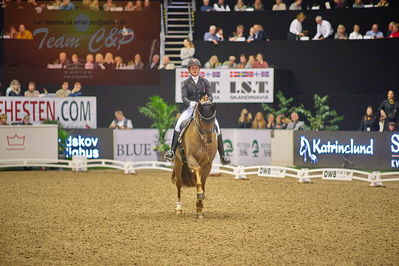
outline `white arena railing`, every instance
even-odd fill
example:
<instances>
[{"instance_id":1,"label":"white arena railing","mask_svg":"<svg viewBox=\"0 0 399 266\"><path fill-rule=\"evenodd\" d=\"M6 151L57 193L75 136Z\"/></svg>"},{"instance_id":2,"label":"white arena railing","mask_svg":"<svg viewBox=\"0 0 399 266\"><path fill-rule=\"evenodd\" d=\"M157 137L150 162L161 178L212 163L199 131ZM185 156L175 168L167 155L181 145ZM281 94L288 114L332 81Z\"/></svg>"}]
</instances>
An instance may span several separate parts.
<instances>
[{"instance_id":1,"label":"white arena railing","mask_svg":"<svg viewBox=\"0 0 399 266\"><path fill-rule=\"evenodd\" d=\"M399 172L382 172L377 171L369 172L364 171L340 168L324 168L312 169L300 168L300 169L288 167L259 165L255 166L224 166L220 164L213 164L211 174L225 174L234 176L235 179L248 179L248 175L255 175L263 177L278 178L283 178L288 177L295 178L302 183L311 183L311 179L320 178L326 180L347 181L356 180L370 183L370 186L383 186L383 182L390 182L399 181ZM172 164L169 162L149 161L137 162L126 162L104 159L92 159L88 160L86 157L78 156L74 156L72 160L50 159L16 159L0 160L0 168L34 167L59 168L71 169L73 171L86 171L90 168L106 168L122 170L126 174L135 174L137 170L158 170L172 172Z\"/></svg>"}]
</instances>

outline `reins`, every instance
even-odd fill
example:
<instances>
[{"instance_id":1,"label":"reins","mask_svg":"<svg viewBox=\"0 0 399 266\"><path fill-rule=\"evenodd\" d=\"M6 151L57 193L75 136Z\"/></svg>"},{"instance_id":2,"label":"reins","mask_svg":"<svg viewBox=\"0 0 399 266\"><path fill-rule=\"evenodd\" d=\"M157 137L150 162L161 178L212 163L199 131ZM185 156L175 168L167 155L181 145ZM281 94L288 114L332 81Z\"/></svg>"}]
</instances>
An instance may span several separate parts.
<instances>
[{"instance_id":1,"label":"reins","mask_svg":"<svg viewBox=\"0 0 399 266\"><path fill-rule=\"evenodd\" d=\"M205 136L204 135L204 134L208 134L213 132L214 130L213 128L208 130L206 130L202 129L198 122L196 118L194 116L195 127L197 132L201 138L204 142L205 144L209 144L207 141ZM199 111L198 112L199 117L204 120L209 121L214 119L216 115L216 109L214 113L210 118L207 118L203 117ZM194 115L197 113L198 105L194 111Z\"/></svg>"}]
</instances>

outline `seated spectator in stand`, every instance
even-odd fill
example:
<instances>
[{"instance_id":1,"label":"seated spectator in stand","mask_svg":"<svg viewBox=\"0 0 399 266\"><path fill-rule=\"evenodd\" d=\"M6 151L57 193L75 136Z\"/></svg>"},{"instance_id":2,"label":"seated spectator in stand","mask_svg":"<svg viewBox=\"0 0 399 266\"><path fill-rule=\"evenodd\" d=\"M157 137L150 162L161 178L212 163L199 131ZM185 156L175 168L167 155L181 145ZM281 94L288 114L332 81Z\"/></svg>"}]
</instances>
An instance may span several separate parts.
<instances>
[{"instance_id":1,"label":"seated spectator in stand","mask_svg":"<svg viewBox=\"0 0 399 266\"><path fill-rule=\"evenodd\" d=\"M281 115L277 115L275 124L275 128L278 129L285 129L287 127L287 123L286 125L283 121L284 116L280 114Z\"/></svg>"},{"instance_id":2,"label":"seated spectator in stand","mask_svg":"<svg viewBox=\"0 0 399 266\"><path fill-rule=\"evenodd\" d=\"M113 10L116 6L113 2L113 0L107 0L105 4L104 2L103 9L105 11L111 11L112 8Z\"/></svg>"},{"instance_id":3,"label":"seated spectator in stand","mask_svg":"<svg viewBox=\"0 0 399 266\"><path fill-rule=\"evenodd\" d=\"M94 69L94 58L93 54L88 54L86 57L85 69Z\"/></svg>"},{"instance_id":4,"label":"seated spectator in stand","mask_svg":"<svg viewBox=\"0 0 399 266\"><path fill-rule=\"evenodd\" d=\"M209 32L206 32L204 35L204 41L210 41L214 43L214 44L218 44L217 40L216 31L216 26L212 25L211 25L209 29Z\"/></svg>"},{"instance_id":5,"label":"seated spectator in stand","mask_svg":"<svg viewBox=\"0 0 399 266\"><path fill-rule=\"evenodd\" d=\"M15 26L13 24L12 26L11 24L10 29L6 34L6 37L7 35L9 39L16 39L18 34L18 33Z\"/></svg>"},{"instance_id":6,"label":"seated spectator in stand","mask_svg":"<svg viewBox=\"0 0 399 266\"><path fill-rule=\"evenodd\" d=\"M10 83L10 84L6 91L6 96L10 96L11 91L17 92L21 90L19 81L17 80L12 80Z\"/></svg>"},{"instance_id":7,"label":"seated spectator in stand","mask_svg":"<svg viewBox=\"0 0 399 266\"><path fill-rule=\"evenodd\" d=\"M223 2L225 1L223 0L217 0L217 3L214 4L213 9L216 11L231 11L229 6Z\"/></svg>"},{"instance_id":8,"label":"seated spectator in stand","mask_svg":"<svg viewBox=\"0 0 399 266\"><path fill-rule=\"evenodd\" d=\"M59 55L59 58L53 63L56 65L61 65L61 68L67 68L67 67L69 63L69 59L68 61L67 54L65 52L61 52Z\"/></svg>"},{"instance_id":9,"label":"seated spectator in stand","mask_svg":"<svg viewBox=\"0 0 399 266\"><path fill-rule=\"evenodd\" d=\"M71 92L68 88L69 88L69 83L67 82L63 82L62 84L62 88L56 91L55 97L68 97Z\"/></svg>"},{"instance_id":10,"label":"seated spectator in stand","mask_svg":"<svg viewBox=\"0 0 399 266\"><path fill-rule=\"evenodd\" d=\"M287 38L289 40L298 40L305 35L303 31L302 24L306 18L305 14L301 12L295 17L297 18L293 20L290 25L289 32Z\"/></svg>"},{"instance_id":11,"label":"seated spectator in stand","mask_svg":"<svg viewBox=\"0 0 399 266\"><path fill-rule=\"evenodd\" d=\"M269 64L263 59L263 55L260 53L258 53L256 57L256 61L253 63L252 68L268 68L269 66Z\"/></svg>"},{"instance_id":12,"label":"seated spectator in stand","mask_svg":"<svg viewBox=\"0 0 399 266\"><path fill-rule=\"evenodd\" d=\"M160 61L160 58L158 54L154 54L156 55L153 55L151 63L147 66L147 69L152 70L154 70L158 69Z\"/></svg>"},{"instance_id":13,"label":"seated spectator in stand","mask_svg":"<svg viewBox=\"0 0 399 266\"><path fill-rule=\"evenodd\" d=\"M313 40L323 40L328 38L332 36L333 32L333 30L330 23L326 20L323 20L321 16L317 16L315 19L315 20L317 24L317 33L314 37Z\"/></svg>"},{"instance_id":14,"label":"seated spectator in stand","mask_svg":"<svg viewBox=\"0 0 399 266\"><path fill-rule=\"evenodd\" d=\"M393 26L393 29L391 33L388 37L389 38L399 38L399 23L395 23Z\"/></svg>"},{"instance_id":15,"label":"seated spectator in stand","mask_svg":"<svg viewBox=\"0 0 399 266\"><path fill-rule=\"evenodd\" d=\"M251 128L252 126L252 114L245 108L243 109L242 110L240 116L238 120L238 128Z\"/></svg>"},{"instance_id":16,"label":"seated spectator in stand","mask_svg":"<svg viewBox=\"0 0 399 266\"><path fill-rule=\"evenodd\" d=\"M101 53L97 53L95 57L95 60L94 69L98 69L105 70L106 67L104 65L104 58L102 54Z\"/></svg>"},{"instance_id":17,"label":"seated spectator in stand","mask_svg":"<svg viewBox=\"0 0 399 266\"><path fill-rule=\"evenodd\" d=\"M40 95L39 91L37 90L36 89L36 83L34 81L30 81L28 85L28 89L29 90L25 91L24 96L27 97L39 97Z\"/></svg>"},{"instance_id":18,"label":"seated spectator in stand","mask_svg":"<svg viewBox=\"0 0 399 266\"><path fill-rule=\"evenodd\" d=\"M236 5L234 7L234 11L246 11L247 7L244 2L243 0L237 0Z\"/></svg>"},{"instance_id":19,"label":"seated spectator in stand","mask_svg":"<svg viewBox=\"0 0 399 266\"><path fill-rule=\"evenodd\" d=\"M393 122L389 122L388 125L388 131L392 132L397 131L397 123Z\"/></svg>"},{"instance_id":20,"label":"seated spectator in stand","mask_svg":"<svg viewBox=\"0 0 399 266\"><path fill-rule=\"evenodd\" d=\"M82 6L81 8L85 10L90 10L90 8L91 0L83 0L82 2Z\"/></svg>"},{"instance_id":21,"label":"seated spectator in stand","mask_svg":"<svg viewBox=\"0 0 399 266\"><path fill-rule=\"evenodd\" d=\"M251 27L249 31L249 35L246 41L247 41L247 43L253 42L255 39L255 28L253 27Z\"/></svg>"},{"instance_id":22,"label":"seated spectator in stand","mask_svg":"<svg viewBox=\"0 0 399 266\"><path fill-rule=\"evenodd\" d=\"M213 9L209 4L210 1L208 0L203 0L203 5L201 7L200 11L206 12L208 11L212 11Z\"/></svg>"},{"instance_id":23,"label":"seated spectator in stand","mask_svg":"<svg viewBox=\"0 0 399 266\"><path fill-rule=\"evenodd\" d=\"M347 5L346 0L334 0L335 6L335 8L346 8Z\"/></svg>"},{"instance_id":24,"label":"seated spectator in stand","mask_svg":"<svg viewBox=\"0 0 399 266\"><path fill-rule=\"evenodd\" d=\"M175 65L174 64L170 62L170 59L168 55L166 55L163 57L163 61L162 63L159 67L159 69L170 70L171 70L175 69Z\"/></svg>"},{"instance_id":25,"label":"seated spectator in stand","mask_svg":"<svg viewBox=\"0 0 399 266\"><path fill-rule=\"evenodd\" d=\"M380 0L377 5L377 7L388 7L389 5L389 4L388 0Z\"/></svg>"},{"instance_id":26,"label":"seated spectator in stand","mask_svg":"<svg viewBox=\"0 0 399 266\"><path fill-rule=\"evenodd\" d=\"M69 95L71 97L79 96L83 96L81 85L81 83L79 82L75 82L74 87L71 91Z\"/></svg>"},{"instance_id":27,"label":"seated spectator in stand","mask_svg":"<svg viewBox=\"0 0 399 266\"><path fill-rule=\"evenodd\" d=\"M230 57L229 55L229 60L225 61L223 64L224 67L231 68L236 68L237 66L236 61L236 57L231 55Z\"/></svg>"},{"instance_id":28,"label":"seated spectator in stand","mask_svg":"<svg viewBox=\"0 0 399 266\"><path fill-rule=\"evenodd\" d=\"M290 5L289 10L302 10L302 0L295 0L295 2L294 2Z\"/></svg>"},{"instance_id":29,"label":"seated spectator in stand","mask_svg":"<svg viewBox=\"0 0 399 266\"><path fill-rule=\"evenodd\" d=\"M237 64L236 68L242 69L246 68L247 62L248 61L246 56L245 54L241 54L240 57L240 62L241 63Z\"/></svg>"},{"instance_id":30,"label":"seated spectator in stand","mask_svg":"<svg viewBox=\"0 0 399 266\"><path fill-rule=\"evenodd\" d=\"M286 129L291 130L303 130L305 125L303 121L299 121L299 118L298 113L294 112L292 113L291 114L291 122L287 125Z\"/></svg>"},{"instance_id":31,"label":"seated spectator in stand","mask_svg":"<svg viewBox=\"0 0 399 266\"><path fill-rule=\"evenodd\" d=\"M285 4L285 3L282 2L282 0L275 0L275 3L272 8L273 11L282 11L287 10L287 8Z\"/></svg>"},{"instance_id":32,"label":"seated spectator in stand","mask_svg":"<svg viewBox=\"0 0 399 266\"><path fill-rule=\"evenodd\" d=\"M16 36L16 39L22 39L29 40L33 40L33 36L31 32L28 29L27 31L25 27L22 23L19 27L19 30Z\"/></svg>"},{"instance_id":33,"label":"seated spectator in stand","mask_svg":"<svg viewBox=\"0 0 399 266\"><path fill-rule=\"evenodd\" d=\"M118 56L116 56L114 60L115 65L115 69L123 69L124 67L123 61L122 57Z\"/></svg>"},{"instance_id":34,"label":"seated spectator in stand","mask_svg":"<svg viewBox=\"0 0 399 266\"><path fill-rule=\"evenodd\" d=\"M190 59L192 59L195 53L195 50L194 45L192 41L188 39L185 39L183 42L184 47L181 49L180 54L180 58L182 59L182 63L180 64L184 67L187 66L188 63Z\"/></svg>"},{"instance_id":35,"label":"seated spectator in stand","mask_svg":"<svg viewBox=\"0 0 399 266\"><path fill-rule=\"evenodd\" d=\"M141 55L139 54L135 54L134 61L129 64L132 64L135 70L143 70L144 68L144 63L142 62Z\"/></svg>"},{"instance_id":36,"label":"seated spectator in stand","mask_svg":"<svg viewBox=\"0 0 399 266\"><path fill-rule=\"evenodd\" d=\"M122 129L124 130L129 129L133 129L133 125L131 120L126 118L121 110L116 110L114 116L115 114L115 119L113 120L109 126L109 128L116 129Z\"/></svg>"},{"instance_id":37,"label":"seated spectator in stand","mask_svg":"<svg viewBox=\"0 0 399 266\"><path fill-rule=\"evenodd\" d=\"M262 0L255 0L253 6L254 11L264 11L264 6L262 2Z\"/></svg>"},{"instance_id":38,"label":"seated spectator in stand","mask_svg":"<svg viewBox=\"0 0 399 266\"><path fill-rule=\"evenodd\" d=\"M218 57L215 55L214 55L210 57L209 61L205 63L205 68L208 69L212 69L219 68L221 64L220 63Z\"/></svg>"},{"instance_id":39,"label":"seated spectator in stand","mask_svg":"<svg viewBox=\"0 0 399 266\"><path fill-rule=\"evenodd\" d=\"M142 2L141 0L137 0L134 8L134 11L143 11L143 7Z\"/></svg>"},{"instance_id":40,"label":"seated spectator in stand","mask_svg":"<svg viewBox=\"0 0 399 266\"><path fill-rule=\"evenodd\" d=\"M127 2L126 6L124 7L124 11L134 11L134 6L132 1L128 1L130 2Z\"/></svg>"},{"instance_id":41,"label":"seated spectator in stand","mask_svg":"<svg viewBox=\"0 0 399 266\"><path fill-rule=\"evenodd\" d=\"M393 30L393 26L396 22L393 21L388 24L388 29L385 35L387 37L389 37Z\"/></svg>"},{"instance_id":42,"label":"seated spectator in stand","mask_svg":"<svg viewBox=\"0 0 399 266\"><path fill-rule=\"evenodd\" d=\"M378 24L373 24L371 30L367 31L365 35L364 34L364 39L377 39L384 38L383 32L379 31L379 28Z\"/></svg>"},{"instance_id":43,"label":"seated spectator in stand","mask_svg":"<svg viewBox=\"0 0 399 266\"><path fill-rule=\"evenodd\" d=\"M8 119L7 114L0 114L0 126L5 126L9 125L7 121Z\"/></svg>"},{"instance_id":44,"label":"seated spectator in stand","mask_svg":"<svg viewBox=\"0 0 399 266\"><path fill-rule=\"evenodd\" d=\"M352 40L356 40L363 39L363 36L359 33L360 29L360 26L356 24L355 24L353 28L353 32L351 34L350 32L349 39Z\"/></svg>"},{"instance_id":45,"label":"seated spectator in stand","mask_svg":"<svg viewBox=\"0 0 399 266\"><path fill-rule=\"evenodd\" d=\"M257 112L254 119L252 123L252 128L257 129L265 129L266 127L266 122L262 113L261 112Z\"/></svg>"},{"instance_id":46,"label":"seated spectator in stand","mask_svg":"<svg viewBox=\"0 0 399 266\"><path fill-rule=\"evenodd\" d=\"M47 7L48 10L58 10L60 9L62 4L61 0L54 0L52 4L48 4Z\"/></svg>"},{"instance_id":47,"label":"seated spectator in stand","mask_svg":"<svg viewBox=\"0 0 399 266\"><path fill-rule=\"evenodd\" d=\"M144 4L142 10L144 12L146 12L151 11L152 7L151 9L151 4L149 0L144 0Z\"/></svg>"},{"instance_id":48,"label":"seated spectator in stand","mask_svg":"<svg viewBox=\"0 0 399 266\"><path fill-rule=\"evenodd\" d=\"M17 123L13 123L13 125L32 125L32 124L30 120L30 116L29 115L25 115L23 118L22 122Z\"/></svg>"},{"instance_id":49,"label":"seated spectator in stand","mask_svg":"<svg viewBox=\"0 0 399 266\"><path fill-rule=\"evenodd\" d=\"M72 54L71 59L71 61L67 66L68 69L82 69L84 66L80 61L77 54Z\"/></svg>"},{"instance_id":50,"label":"seated spectator in stand","mask_svg":"<svg viewBox=\"0 0 399 266\"><path fill-rule=\"evenodd\" d=\"M275 129L276 127L275 118L273 114L271 112L268 116L266 127L266 129Z\"/></svg>"},{"instance_id":51,"label":"seated spectator in stand","mask_svg":"<svg viewBox=\"0 0 399 266\"><path fill-rule=\"evenodd\" d=\"M219 28L216 33L216 37L218 42L224 41L225 39L224 40L223 29L221 28Z\"/></svg>"},{"instance_id":52,"label":"seated spectator in stand","mask_svg":"<svg viewBox=\"0 0 399 266\"><path fill-rule=\"evenodd\" d=\"M23 96L21 92L21 88L19 82L14 86L12 86L12 88L8 95L8 96L13 97L19 97Z\"/></svg>"},{"instance_id":53,"label":"seated spectator in stand","mask_svg":"<svg viewBox=\"0 0 399 266\"><path fill-rule=\"evenodd\" d=\"M99 1L97 0L92 0L90 6L90 10L93 11L99 11L100 9Z\"/></svg>"},{"instance_id":54,"label":"seated spectator in stand","mask_svg":"<svg viewBox=\"0 0 399 266\"><path fill-rule=\"evenodd\" d=\"M254 55L250 55L248 59L248 61L245 68L253 68L254 63L255 65L256 60Z\"/></svg>"},{"instance_id":55,"label":"seated spectator in stand","mask_svg":"<svg viewBox=\"0 0 399 266\"><path fill-rule=\"evenodd\" d=\"M236 27L236 31L232 34L233 36L229 38L229 41L240 42L241 42L245 41L244 30L244 26L240 24Z\"/></svg>"},{"instance_id":56,"label":"seated spectator in stand","mask_svg":"<svg viewBox=\"0 0 399 266\"><path fill-rule=\"evenodd\" d=\"M75 10L75 5L69 0L63 0L61 6L60 5L60 10Z\"/></svg>"},{"instance_id":57,"label":"seated spectator in stand","mask_svg":"<svg viewBox=\"0 0 399 266\"><path fill-rule=\"evenodd\" d=\"M255 24L254 27L255 36L254 37L254 41L270 41L269 37L268 36L264 30L262 25L258 24Z\"/></svg>"},{"instance_id":58,"label":"seated spectator in stand","mask_svg":"<svg viewBox=\"0 0 399 266\"><path fill-rule=\"evenodd\" d=\"M348 37L345 31L346 30L344 25L340 24L337 28L337 31L334 37L334 39L339 40L347 40L348 38Z\"/></svg>"},{"instance_id":59,"label":"seated spectator in stand","mask_svg":"<svg viewBox=\"0 0 399 266\"><path fill-rule=\"evenodd\" d=\"M105 56L103 66L104 64L105 69L115 69L115 65L114 61L113 54L108 52Z\"/></svg>"},{"instance_id":60,"label":"seated spectator in stand","mask_svg":"<svg viewBox=\"0 0 399 266\"><path fill-rule=\"evenodd\" d=\"M352 8L364 8L365 5L363 4L362 0L355 0L353 6L352 4Z\"/></svg>"},{"instance_id":61,"label":"seated spectator in stand","mask_svg":"<svg viewBox=\"0 0 399 266\"><path fill-rule=\"evenodd\" d=\"M367 132L374 131L378 131L379 127L378 126L377 118L374 116L372 107L370 106L368 106L366 110L366 114L365 115L362 119L360 125L359 131L369 131Z\"/></svg>"}]
</instances>

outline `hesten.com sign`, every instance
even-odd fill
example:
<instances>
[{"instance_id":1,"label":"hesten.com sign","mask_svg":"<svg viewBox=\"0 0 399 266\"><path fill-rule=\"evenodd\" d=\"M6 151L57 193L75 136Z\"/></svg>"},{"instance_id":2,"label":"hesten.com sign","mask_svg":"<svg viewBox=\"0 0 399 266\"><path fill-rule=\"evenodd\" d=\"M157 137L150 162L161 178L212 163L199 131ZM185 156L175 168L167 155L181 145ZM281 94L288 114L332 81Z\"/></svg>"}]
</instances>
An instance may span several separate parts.
<instances>
[{"instance_id":1,"label":"hesten.com sign","mask_svg":"<svg viewBox=\"0 0 399 266\"><path fill-rule=\"evenodd\" d=\"M377 132L325 131L298 131L294 133L294 164L298 166L321 167L340 167L361 169L374 170L390 170L399 168L399 133L385 132Z\"/></svg>"}]
</instances>

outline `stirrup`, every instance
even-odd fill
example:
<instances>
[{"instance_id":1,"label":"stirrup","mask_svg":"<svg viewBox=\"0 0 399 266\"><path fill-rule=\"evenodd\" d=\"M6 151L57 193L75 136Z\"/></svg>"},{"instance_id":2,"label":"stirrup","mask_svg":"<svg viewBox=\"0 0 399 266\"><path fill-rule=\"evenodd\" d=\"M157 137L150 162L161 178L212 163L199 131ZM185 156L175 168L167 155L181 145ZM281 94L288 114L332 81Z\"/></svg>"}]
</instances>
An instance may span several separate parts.
<instances>
[{"instance_id":1,"label":"stirrup","mask_svg":"<svg viewBox=\"0 0 399 266\"><path fill-rule=\"evenodd\" d=\"M226 155L222 155L221 157L220 155L220 160L223 165L227 165L231 163L230 158Z\"/></svg>"},{"instance_id":2,"label":"stirrup","mask_svg":"<svg viewBox=\"0 0 399 266\"><path fill-rule=\"evenodd\" d=\"M169 150L165 153L164 158L165 160L169 161L173 161L174 157L174 152L171 150Z\"/></svg>"}]
</instances>

